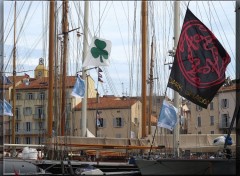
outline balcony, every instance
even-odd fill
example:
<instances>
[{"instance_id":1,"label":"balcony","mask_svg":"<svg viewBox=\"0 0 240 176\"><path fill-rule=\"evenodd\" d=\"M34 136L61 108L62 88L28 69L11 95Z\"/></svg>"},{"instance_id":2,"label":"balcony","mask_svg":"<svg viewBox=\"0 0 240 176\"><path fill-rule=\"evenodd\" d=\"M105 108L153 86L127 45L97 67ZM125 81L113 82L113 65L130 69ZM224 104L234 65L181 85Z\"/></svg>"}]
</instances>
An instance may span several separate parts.
<instances>
[{"instance_id":1,"label":"balcony","mask_svg":"<svg viewBox=\"0 0 240 176\"><path fill-rule=\"evenodd\" d=\"M219 124L219 128L221 129L225 129L230 127L230 123L226 123L228 124Z\"/></svg>"},{"instance_id":2,"label":"balcony","mask_svg":"<svg viewBox=\"0 0 240 176\"><path fill-rule=\"evenodd\" d=\"M17 115L15 118L16 121L18 121L22 120L21 115Z\"/></svg>"},{"instance_id":3,"label":"balcony","mask_svg":"<svg viewBox=\"0 0 240 176\"><path fill-rule=\"evenodd\" d=\"M35 121L36 120L45 120L46 119L46 115L44 114L35 114L33 116Z\"/></svg>"}]
</instances>

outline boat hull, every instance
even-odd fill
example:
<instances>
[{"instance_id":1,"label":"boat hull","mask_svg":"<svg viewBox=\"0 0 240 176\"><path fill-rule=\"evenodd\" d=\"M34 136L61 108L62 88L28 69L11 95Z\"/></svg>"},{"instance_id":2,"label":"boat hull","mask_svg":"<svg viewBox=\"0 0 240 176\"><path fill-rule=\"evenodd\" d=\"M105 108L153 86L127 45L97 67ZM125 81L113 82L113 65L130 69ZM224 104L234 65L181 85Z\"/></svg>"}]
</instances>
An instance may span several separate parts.
<instances>
[{"instance_id":1,"label":"boat hull","mask_svg":"<svg viewBox=\"0 0 240 176\"><path fill-rule=\"evenodd\" d=\"M141 175L236 175L236 160L232 159L227 160L223 159L198 159L200 160L195 159L191 160L192 159L164 159L152 160L140 159L136 159L136 164L139 169L141 173Z\"/></svg>"},{"instance_id":2,"label":"boat hull","mask_svg":"<svg viewBox=\"0 0 240 176\"><path fill-rule=\"evenodd\" d=\"M75 172L76 169L86 167L86 165L90 165L100 170L105 173L116 172L128 172L139 173L139 171L136 165L132 164L125 163L121 163L115 162L117 163L111 162L99 162L99 164L97 164L97 162L76 161L71 161L71 166L74 172ZM31 163L42 169L48 172L56 174L62 174L62 166L60 161L52 160L38 160ZM67 171L69 169L68 165L69 166L67 161L63 161L64 167L65 167Z\"/></svg>"}]
</instances>

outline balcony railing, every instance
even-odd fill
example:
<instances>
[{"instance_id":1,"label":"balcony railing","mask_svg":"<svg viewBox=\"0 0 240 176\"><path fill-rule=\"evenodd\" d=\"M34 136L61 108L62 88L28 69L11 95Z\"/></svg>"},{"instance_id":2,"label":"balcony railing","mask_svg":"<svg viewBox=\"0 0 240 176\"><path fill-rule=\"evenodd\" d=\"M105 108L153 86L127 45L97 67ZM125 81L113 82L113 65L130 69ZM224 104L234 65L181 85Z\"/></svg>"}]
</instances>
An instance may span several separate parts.
<instances>
[{"instance_id":1,"label":"balcony railing","mask_svg":"<svg viewBox=\"0 0 240 176\"><path fill-rule=\"evenodd\" d=\"M45 120L46 119L46 115L44 114L34 114L33 116L35 120Z\"/></svg>"},{"instance_id":2,"label":"balcony railing","mask_svg":"<svg viewBox=\"0 0 240 176\"><path fill-rule=\"evenodd\" d=\"M16 133L14 134L19 135L28 135L26 134L30 135L45 134L46 132L46 130L44 129L38 130L40 129L33 129L29 131L25 129L23 130L24 129L20 129L14 132ZM12 133L11 129L7 129L6 131L5 129L5 135L12 135Z\"/></svg>"},{"instance_id":3,"label":"balcony railing","mask_svg":"<svg viewBox=\"0 0 240 176\"><path fill-rule=\"evenodd\" d=\"M229 128L230 127L230 123L226 124L219 124L219 128L222 129Z\"/></svg>"}]
</instances>

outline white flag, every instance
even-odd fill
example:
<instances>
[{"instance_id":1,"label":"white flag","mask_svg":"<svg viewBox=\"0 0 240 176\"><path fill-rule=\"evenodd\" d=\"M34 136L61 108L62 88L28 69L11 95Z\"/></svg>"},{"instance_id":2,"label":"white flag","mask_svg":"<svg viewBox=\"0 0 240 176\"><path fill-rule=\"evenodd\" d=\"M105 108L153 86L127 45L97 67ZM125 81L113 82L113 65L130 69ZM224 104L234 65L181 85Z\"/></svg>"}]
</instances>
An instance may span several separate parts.
<instances>
[{"instance_id":1,"label":"white flag","mask_svg":"<svg viewBox=\"0 0 240 176\"><path fill-rule=\"evenodd\" d=\"M158 126L161 127L166 128L172 131L175 126L177 123L177 108L176 108L171 104L164 100L163 103L161 111L159 117L158 122Z\"/></svg>"},{"instance_id":2,"label":"white flag","mask_svg":"<svg viewBox=\"0 0 240 176\"><path fill-rule=\"evenodd\" d=\"M0 100L0 115L13 116L12 109L11 103L10 105L4 98L4 101Z\"/></svg>"},{"instance_id":3,"label":"white flag","mask_svg":"<svg viewBox=\"0 0 240 176\"><path fill-rule=\"evenodd\" d=\"M87 53L87 55L83 63L83 67L90 66L108 66L110 62L109 61L110 54L111 50L111 41L95 37L93 37L93 39L89 49Z\"/></svg>"},{"instance_id":4,"label":"white flag","mask_svg":"<svg viewBox=\"0 0 240 176\"><path fill-rule=\"evenodd\" d=\"M73 89L71 95L77 98L81 98L84 97L85 91L85 81L82 79L81 79L79 75L77 75L77 79L76 81Z\"/></svg>"}]
</instances>

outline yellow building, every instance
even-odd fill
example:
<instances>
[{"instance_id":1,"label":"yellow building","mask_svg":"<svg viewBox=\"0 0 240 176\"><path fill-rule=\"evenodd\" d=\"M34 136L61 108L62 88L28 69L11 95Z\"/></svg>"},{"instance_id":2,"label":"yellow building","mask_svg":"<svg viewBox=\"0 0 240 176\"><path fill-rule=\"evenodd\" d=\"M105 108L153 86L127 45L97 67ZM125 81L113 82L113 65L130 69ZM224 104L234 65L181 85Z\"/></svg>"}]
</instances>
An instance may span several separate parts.
<instances>
[{"instance_id":1,"label":"yellow building","mask_svg":"<svg viewBox=\"0 0 240 176\"><path fill-rule=\"evenodd\" d=\"M34 71L35 78L32 78L24 76L16 76L16 106L15 113L16 111L15 122L15 143L34 144L41 144L46 139L47 129L47 120L48 98L48 84L47 69L44 67L42 59L39 59L39 64ZM72 110L75 106L81 102L81 98L76 98L71 95L72 90L74 85L76 81L76 76L67 76L66 81L66 126L65 124L66 131L66 135L74 135L74 131L70 129L74 129L73 116ZM61 90L61 83L58 79L54 83L54 88L53 113L54 115L53 120L54 134L56 135L60 133L60 129L56 126L60 126ZM5 139L5 143L12 143L11 138L12 134L11 127L12 116L4 119ZM96 92L94 84L94 80L89 75L87 78L88 89L86 94L89 98L96 97ZM11 96L12 85L5 87L6 99L13 105ZM9 78L12 80L12 77Z\"/></svg>"}]
</instances>

